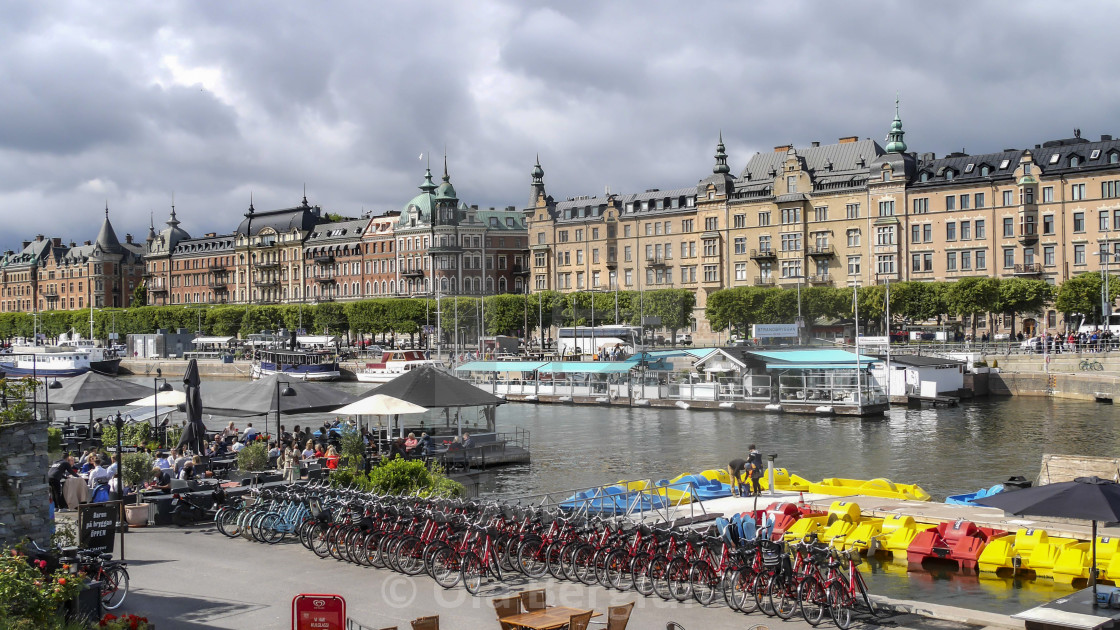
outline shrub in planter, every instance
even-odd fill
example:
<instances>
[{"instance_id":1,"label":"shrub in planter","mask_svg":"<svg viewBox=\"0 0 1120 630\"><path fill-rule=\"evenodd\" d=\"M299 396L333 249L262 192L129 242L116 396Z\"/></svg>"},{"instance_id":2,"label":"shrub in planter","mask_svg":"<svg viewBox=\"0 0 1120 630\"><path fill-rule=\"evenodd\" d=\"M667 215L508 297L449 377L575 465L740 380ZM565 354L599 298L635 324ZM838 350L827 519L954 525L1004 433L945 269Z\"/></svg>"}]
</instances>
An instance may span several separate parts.
<instances>
[{"instance_id":1,"label":"shrub in planter","mask_svg":"<svg viewBox=\"0 0 1120 630\"><path fill-rule=\"evenodd\" d=\"M237 459L238 469L243 472L254 471L261 471L266 469L268 464L267 446L261 442L256 442L240 450L237 455Z\"/></svg>"},{"instance_id":2,"label":"shrub in planter","mask_svg":"<svg viewBox=\"0 0 1120 630\"><path fill-rule=\"evenodd\" d=\"M7 548L0 551L0 617L9 623L3 627L16 627L21 622L28 628L48 628L57 623L57 612L62 605L76 597L82 587L82 577L70 575L64 567L50 574L45 571L45 561L31 561L14 549ZM38 562L39 566L33 566L32 562Z\"/></svg>"},{"instance_id":3,"label":"shrub in planter","mask_svg":"<svg viewBox=\"0 0 1120 630\"><path fill-rule=\"evenodd\" d=\"M151 456L146 453L141 452L124 454L121 469L122 479L126 485L135 487L147 479L153 465L153 460Z\"/></svg>"}]
</instances>

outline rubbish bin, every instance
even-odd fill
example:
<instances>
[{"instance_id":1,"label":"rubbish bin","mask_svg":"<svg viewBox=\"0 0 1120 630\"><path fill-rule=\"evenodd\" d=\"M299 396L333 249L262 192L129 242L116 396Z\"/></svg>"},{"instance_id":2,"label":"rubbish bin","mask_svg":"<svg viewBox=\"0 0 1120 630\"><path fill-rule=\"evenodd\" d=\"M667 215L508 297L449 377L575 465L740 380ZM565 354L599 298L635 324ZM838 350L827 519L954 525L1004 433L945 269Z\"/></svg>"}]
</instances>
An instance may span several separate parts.
<instances>
[{"instance_id":1,"label":"rubbish bin","mask_svg":"<svg viewBox=\"0 0 1120 630\"><path fill-rule=\"evenodd\" d=\"M233 355L229 354L223 354L221 357L221 362L225 364L229 364L233 363Z\"/></svg>"},{"instance_id":2,"label":"rubbish bin","mask_svg":"<svg viewBox=\"0 0 1120 630\"><path fill-rule=\"evenodd\" d=\"M1003 483L1006 489L1010 490L1019 489L1023 489L1031 487L1033 483L1022 476L1013 476Z\"/></svg>"}]
</instances>

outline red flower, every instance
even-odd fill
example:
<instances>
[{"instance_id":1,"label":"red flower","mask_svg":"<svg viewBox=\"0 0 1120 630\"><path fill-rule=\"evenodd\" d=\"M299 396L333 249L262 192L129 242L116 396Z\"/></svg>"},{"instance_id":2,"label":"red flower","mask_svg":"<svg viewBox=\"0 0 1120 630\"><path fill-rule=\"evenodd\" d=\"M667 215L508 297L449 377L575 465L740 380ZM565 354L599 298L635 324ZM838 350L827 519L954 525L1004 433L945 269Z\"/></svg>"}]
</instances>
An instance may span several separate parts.
<instances>
[{"instance_id":1,"label":"red flower","mask_svg":"<svg viewBox=\"0 0 1120 630\"><path fill-rule=\"evenodd\" d=\"M65 585L67 582L66 578L59 578L58 583L61 585Z\"/></svg>"}]
</instances>

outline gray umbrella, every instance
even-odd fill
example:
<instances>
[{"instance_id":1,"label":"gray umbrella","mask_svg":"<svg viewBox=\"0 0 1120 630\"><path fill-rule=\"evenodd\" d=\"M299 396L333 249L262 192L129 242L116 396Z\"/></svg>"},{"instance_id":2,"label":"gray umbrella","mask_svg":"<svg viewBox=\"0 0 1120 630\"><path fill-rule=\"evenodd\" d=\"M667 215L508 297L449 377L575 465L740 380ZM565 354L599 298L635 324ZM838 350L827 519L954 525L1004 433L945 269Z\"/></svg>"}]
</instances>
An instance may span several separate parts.
<instances>
[{"instance_id":1,"label":"gray umbrella","mask_svg":"<svg viewBox=\"0 0 1120 630\"><path fill-rule=\"evenodd\" d=\"M206 441L206 428L202 421L202 404L200 392L200 378L196 360L191 358L184 375L183 380L185 386L186 406L188 421L179 440L178 446L179 450L185 446L191 449L195 454L203 454Z\"/></svg>"},{"instance_id":2,"label":"gray umbrella","mask_svg":"<svg viewBox=\"0 0 1120 630\"><path fill-rule=\"evenodd\" d=\"M468 407L498 405L503 404L503 400L469 383L432 366L426 365L404 374L364 394L362 398L378 394L400 399L427 408Z\"/></svg>"},{"instance_id":3,"label":"gray umbrella","mask_svg":"<svg viewBox=\"0 0 1120 630\"><path fill-rule=\"evenodd\" d=\"M89 410L89 433L92 438L93 431L93 409L127 404L152 392L151 388L142 384L121 380L90 371L81 375L60 381L63 386L50 392L49 397L51 406L73 410Z\"/></svg>"},{"instance_id":4,"label":"gray umbrella","mask_svg":"<svg viewBox=\"0 0 1120 630\"><path fill-rule=\"evenodd\" d=\"M1098 522L1120 522L1120 483L1092 476L1076 478L1072 481L1056 483L1005 492L975 500L976 504L999 508L1014 515L1044 516L1088 520L1092 521L1092 556L1089 580L1092 584L1095 602L1097 593L1096 574L1096 543Z\"/></svg>"},{"instance_id":5,"label":"gray umbrella","mask_svg":"<svg viewBox=\"0 0 1120 630\"><path fill-rule=\"evenodd\" d=\"M214 415L240 417L257 416L278 412L287 415L330 411L354 401L355 397L326 384L303 381L281 375L273 374L242 386L222 396L220 401L203 405L203 411Z\"/></svg>"}]
</instances>

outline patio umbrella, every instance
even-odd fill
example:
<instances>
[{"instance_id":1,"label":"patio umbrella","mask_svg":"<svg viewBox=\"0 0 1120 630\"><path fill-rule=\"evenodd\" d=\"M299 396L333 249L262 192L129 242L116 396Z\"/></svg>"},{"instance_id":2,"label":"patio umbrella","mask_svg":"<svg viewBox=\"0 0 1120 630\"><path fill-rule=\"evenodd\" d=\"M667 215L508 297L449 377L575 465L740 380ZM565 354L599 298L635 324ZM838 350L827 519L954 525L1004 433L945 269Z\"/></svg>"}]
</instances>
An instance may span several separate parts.
<instances>
[{"instance_id":1,"label":"patio umbrella","mask_svg":"<svg viewBox=\"0 0 1120 630\"><path fill-rule=\"evenodd\" d=\"M1112 523L1120 521L1120 483L1093 476L1076 478L1072 481L1055 483L1018 490L1008 491L973 501L977 504L998 508L1015 515L1044 516L1088 520L1092 521L1092 559L1089 579L1093 588L1094 602L1097 594L1096 573L1096 543L1098 522Z\"/></svg>"},{"instance_id":2,"label":"patio umbrella","mask_svg":"<svg viewBox=\"0 0 1120 630\"><path fill-rule=\"evenodd\" d=\"M159 404L164 405L165 411L174 410L187 402L186 393L178 390L171 391L150 395L144 398L130 402L127 406L144 407L155 407ZM158 408L156 411L158 417Z\"/></svg>"},{"instance_id":3,"label":"patio umbrella","mask_svg":"<svg viewBox=\"0 0 1120 630\"><path fill-rule=\"evenodd\" d=\"M423 413L428 410L423 407L394 397L381 394L376 394L365 398L361 398L350 404L335 410L335 413L343 415L391 415L395 417L402 415Z\"/></svg>"},{"instance_id":4,"label":"patio umbrella","mask_svg":"<svg viewBox=\"0 0 1120 630\"><path fill-rule=\"evenodd\" d=\"M469 383L432 366L426 365L410 371L368 392L361 398L367 398L378 394L389 396L427 408L467 407L495 405L503 404L503 400Z\"/></svg>"},{"instance_id":5,"label":"patio umbrella","mask_svg":"<svg viewBox=\"0 0 1120 630\"><path fill-rule=\"evenodd\" d=\"M312 381L303 381L281 375L273 374L242 386L203 406L202 411L213 415L239 417L258 416L276 412L288 415L329 411L354 401L355 397L328 385Z\"/></svg>"},{"instance_id":6,"label":"patio umbrella","mask_svg":"<svg viewBox=\"0 0 1120 630\"><path fill-rule=\"evenodd\" d=\"M183 380L185 387L186 408L188 421L181 435L178 445L179 450L186 446L198 454L203 453L206 440L206 428L202 421L202 404L200 392L200 378L196 360L191 359L184 374Z\"/></svg>"},{"instance_id":7,"label":"patio umbrella","mask_svg":"<svg viewBox=\"0 0 1120 630\"><path fill-rule=\"evenodd\" d=\"M121 380L90 371L81 375L60 381L63 385L50 393L50 405L71 410L89 410L89 430L92 437L93 423L93 409L123 405L146 395L152 390L144 384Z\"/></svg>"}]
</instances>

